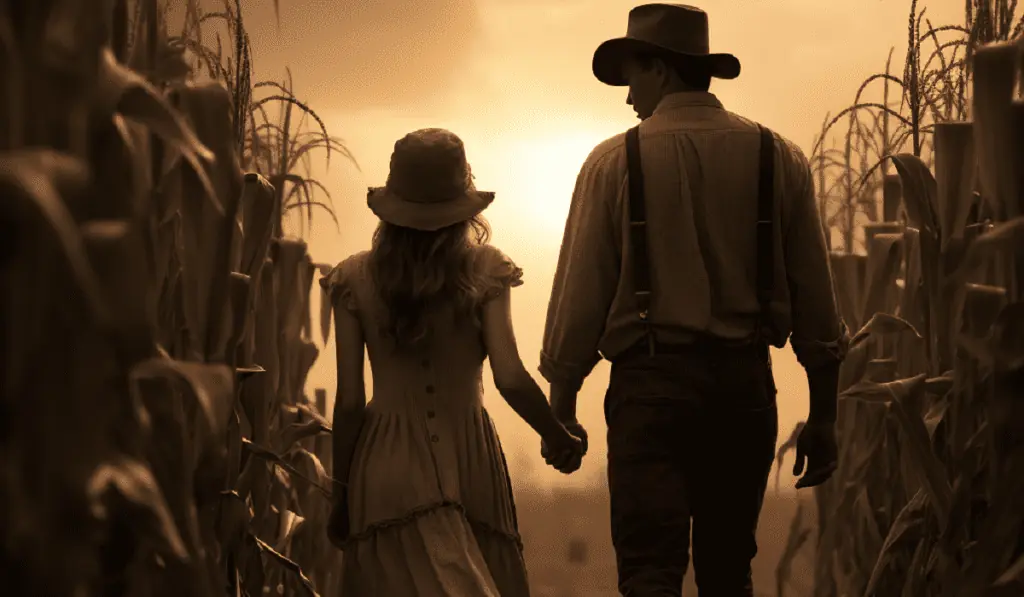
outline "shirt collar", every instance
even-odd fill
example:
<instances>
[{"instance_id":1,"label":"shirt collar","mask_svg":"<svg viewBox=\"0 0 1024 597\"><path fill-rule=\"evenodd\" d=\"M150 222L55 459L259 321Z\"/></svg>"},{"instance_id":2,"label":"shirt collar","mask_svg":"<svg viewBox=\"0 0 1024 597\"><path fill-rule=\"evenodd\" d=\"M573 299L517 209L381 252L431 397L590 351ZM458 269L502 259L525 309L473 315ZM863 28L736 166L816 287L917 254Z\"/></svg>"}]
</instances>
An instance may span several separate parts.
<instances>
[{"instance_id":1,"label":"shirt collar","mask_svg":"<svg viewBox=\"0 0 1024 597\"><path fill-rule=\"evenodd\" d=\"M685 107L709 107L721 109L724 107L715 95L709 92L697 91L688 91L686 92L678 92L666 95L662 99L659 103L654 112L656 114Z\"/></svg>"}]
</instances>

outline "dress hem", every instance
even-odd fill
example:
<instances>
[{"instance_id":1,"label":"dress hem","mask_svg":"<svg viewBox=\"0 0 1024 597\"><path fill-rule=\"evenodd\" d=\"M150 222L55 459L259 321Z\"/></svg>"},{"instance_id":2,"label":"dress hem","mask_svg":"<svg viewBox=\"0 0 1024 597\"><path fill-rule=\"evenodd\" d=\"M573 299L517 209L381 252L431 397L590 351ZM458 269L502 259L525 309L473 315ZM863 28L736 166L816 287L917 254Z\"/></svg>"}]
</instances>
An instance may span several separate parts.
<instances>
[{"instance_id":1,"label":"dress hem","mask_svg":"<svg viewBox=\"0 0 1024 597\"><path fill-rule=\"evenodd\" d=\"M461 503L451 500L442 501L417 507L411 510L404 516L382 520L368 525L365 530L350 535L342 542L343 548L368 539L385 529L410 523L425 515L445 508L454 509L464 517L474 532L480 532L501 537L514 543L519 551L523 552L523 543L519 534L505 531L487 523L474 519L467 514L465 508Z\"/></svg>"}]
</instances>

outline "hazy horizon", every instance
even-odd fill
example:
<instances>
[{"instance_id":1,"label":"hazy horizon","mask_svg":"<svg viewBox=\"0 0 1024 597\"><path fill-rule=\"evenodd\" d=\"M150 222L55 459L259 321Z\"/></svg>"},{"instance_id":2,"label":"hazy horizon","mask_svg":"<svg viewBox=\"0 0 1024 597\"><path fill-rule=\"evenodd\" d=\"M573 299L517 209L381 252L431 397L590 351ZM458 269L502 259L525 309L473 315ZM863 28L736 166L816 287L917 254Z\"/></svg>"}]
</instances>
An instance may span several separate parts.
<instances>
[{"instance_id":1,"label":"hazy horizon","mask_svg":"<svg viewBox=\"0 0 1024 597\"><path fill-rule=\"evenodd\" d=\"M591 74L591 56L599 42L625 33L627 10L641 2L566 0L557 4L538 0L403 0L375 1L281 0L280 28L275 22L272 0L242 3L254 54L255 80L282 80L290 66L296 95L320 114L332 135L341 137L358 162L358 170L334 155L328 171L317 154L312 172L331 190L340 230L321 212L306 239L316 262L333 263L368 247L377 220L365 207L365 187L384 183L393 142L412 129L437 126L448 128L464 139L478 187L497 192L495 203L484 213L493 228L492 241L525 270L525 285L513 291L513 316L523 360L538 382L547 387L536 370L547 302L570 196L579 167L594 145L636 123L623 89L603 86ZM715 81L711 89L729 110L767 125L809 152L825 116L849 105L863 78L882 70L893 46L893 71L901 74L906 45L909 2L889 0L786 0L756 5L716 1L697 4L710 14L712 51L732 51L742 62L742 74L734 81ZM578 473L568 478L546 467L539 456L538 438L500 398L485 367L486 404L496 422L516 485L573 486L595 482L604 466L605 438L602 403L610 366L600 363L580 392L579 419L590 432L591 453ZM807 412L807 390L803 371L789 348L772 352L779 395L779 442ZM333 335L309 376L307 388L326 388L332 404L335 390ZM962 2L932 0L926 4L933 23L963 23ZM792 488L793 478L783 469L782 488ZM319 295L313 295L313 313L319 313Z\"/></svg>"}]
</instances>

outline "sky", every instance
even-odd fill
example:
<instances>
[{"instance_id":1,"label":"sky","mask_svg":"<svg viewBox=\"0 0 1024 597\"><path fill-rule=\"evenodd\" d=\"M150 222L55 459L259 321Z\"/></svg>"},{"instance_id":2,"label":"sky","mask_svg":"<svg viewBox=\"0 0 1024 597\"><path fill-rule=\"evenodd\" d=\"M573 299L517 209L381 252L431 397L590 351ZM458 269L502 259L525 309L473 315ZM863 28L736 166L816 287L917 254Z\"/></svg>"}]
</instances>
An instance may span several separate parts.
<instances>
[{"instance_id":1,"label":"sky","mask_svg":"<svg viewBox=\"0 0 1024 597\"><path fill-rule=\"evenodd\" d=\"M377 221L365 204L365 187L384 184L393 143L409 131L427 127L446 127L463 138L478 188L497 192L496 201L485 213L493 228L492 241L525 270L525 284L513 291L513 318L523 361L545 391L548 387L537 371L546 308L569 201L579 167L595 144L636 124L623 89L601 85L591 74L592 53L601 41L625 34L628 10L639 3L619 0L280 0L280 22L275 19L273 0L243 0L243 12L253 48L255 80L282 80L290 68L297 96L312 107L355 156L356 165L334 158L328 168L315 161L312 173L330 189L340 226L321 214L307 238L315 262L333 263L368 247ZM909 0L716 0L698 3L709 14L712 51L735 53L743 65L739 79L713 82L712 90L728 109L770 127L809 152L825 117L848 106L864 78L883 69L890 47L894 47L894 72L901 75L906 46ZM590 432L590 452L581 469L569 478L546 467L539 455L539 439L500 398L485 365L485 405L492 414L509 461L514 485L544 486L593 484L604 470L606 445L602 403L610 369L605 361L586 381L579 398L579 420ZM808 397L804 373L788 347L773 354L779 397L780 443L807 413ZM333 336L310 374L308 388L326 388L331 402L336 388ZM963 23L962 0L924 0L933 23ZM783 467L782 487L792 487L794 480ZM317 294L313 294L314 314L319 312Z\"/></svg>"}]
</instances>

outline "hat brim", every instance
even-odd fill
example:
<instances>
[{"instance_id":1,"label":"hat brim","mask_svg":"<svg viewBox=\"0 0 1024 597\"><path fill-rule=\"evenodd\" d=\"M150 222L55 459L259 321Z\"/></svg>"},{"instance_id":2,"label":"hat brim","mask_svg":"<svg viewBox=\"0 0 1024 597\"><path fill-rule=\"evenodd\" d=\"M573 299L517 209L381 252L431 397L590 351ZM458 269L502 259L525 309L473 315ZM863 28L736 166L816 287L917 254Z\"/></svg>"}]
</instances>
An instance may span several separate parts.
<instances>
[{"instance_id":1,"label":"hat brim","mask_svg":"<svg viewBox=\"0 0 1024 597\"><path fill-rule=\"evenodd\" d=\"M649 51L656 51L703 60L710 68L711 77L722 79L734 79L739 76L741 67L737 57L727 53L693 54L676 51L650 42L628 37L621 37L605 41L595 50L592 67L595 77L600 81L611 86L627 86L628 82L623 75L623 66L628 59L640 52Z\"/></svg>"},{"instance_id":2,"label":"hat brim","mask_svg":"<svg viewBox=\"0 0 1024 597\"><path fill-rule=\"evenodd\" d=\"M405 199L385 187L369 187L367 197L367 205L376 216L386 222L399 226L427 231L435 231L467 220L479 214L493 202L496 193L488 191L470 190L457 198L438 203L416 202Z\"/></svg>"}]
</instances>

